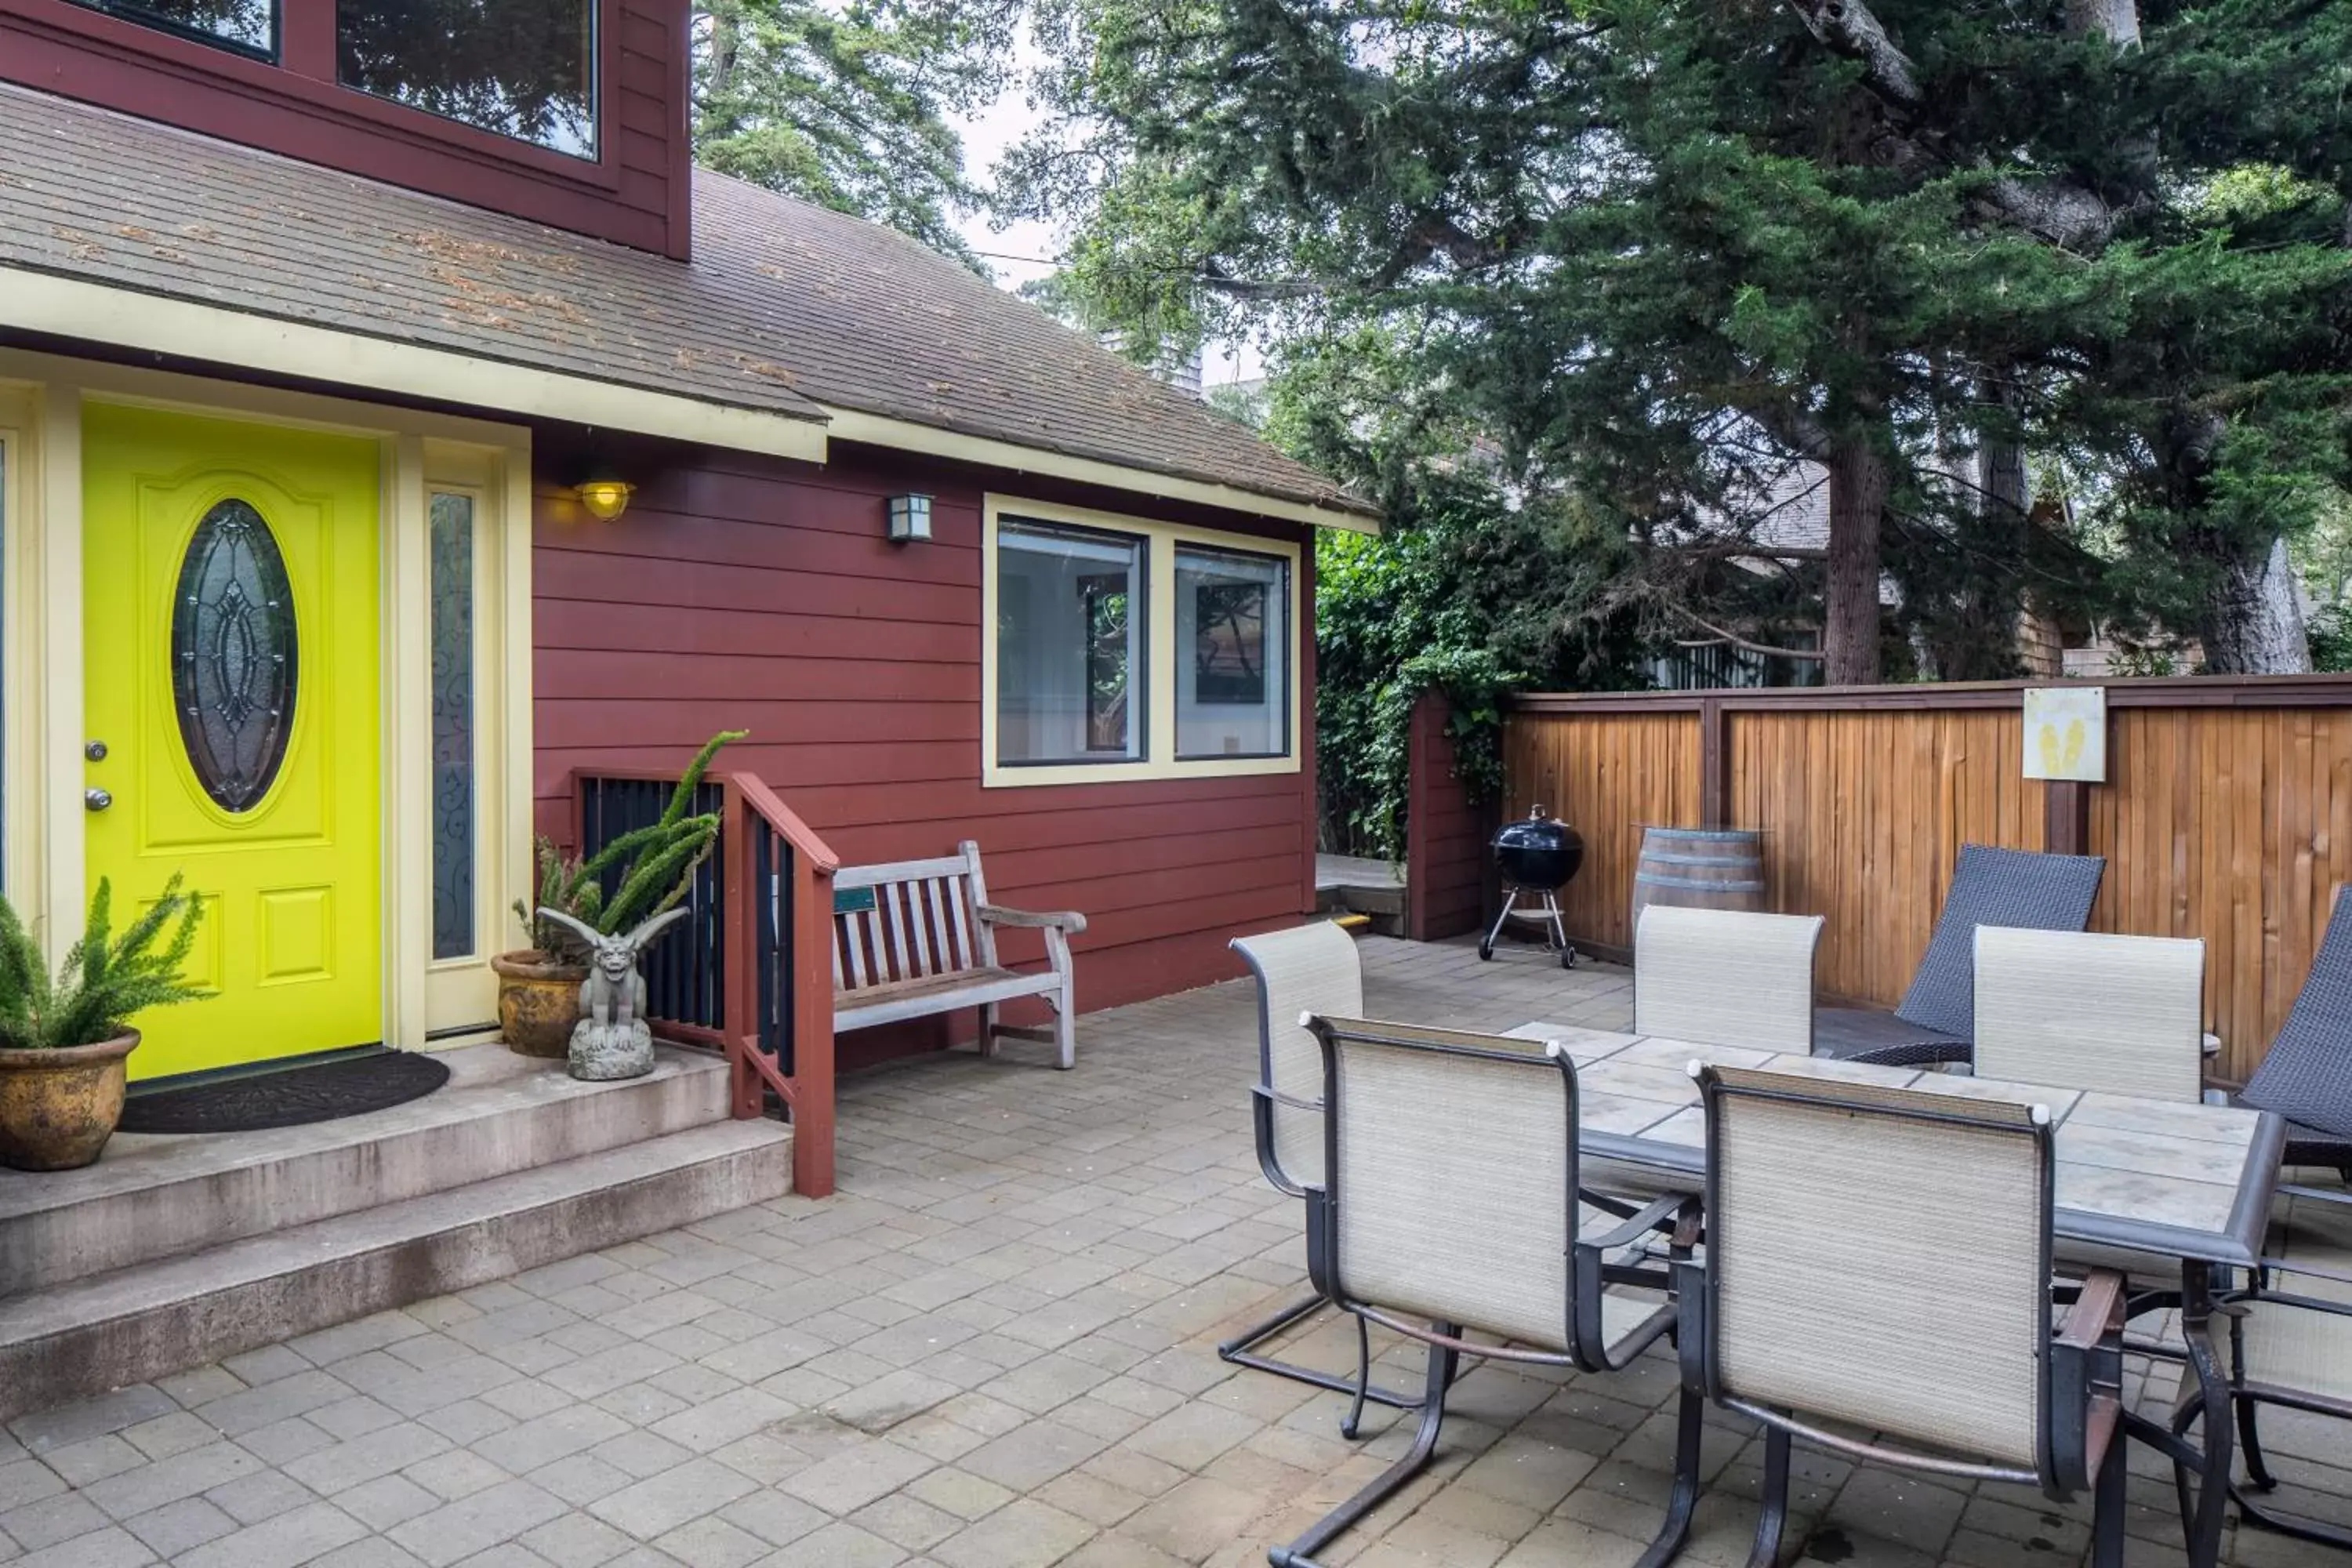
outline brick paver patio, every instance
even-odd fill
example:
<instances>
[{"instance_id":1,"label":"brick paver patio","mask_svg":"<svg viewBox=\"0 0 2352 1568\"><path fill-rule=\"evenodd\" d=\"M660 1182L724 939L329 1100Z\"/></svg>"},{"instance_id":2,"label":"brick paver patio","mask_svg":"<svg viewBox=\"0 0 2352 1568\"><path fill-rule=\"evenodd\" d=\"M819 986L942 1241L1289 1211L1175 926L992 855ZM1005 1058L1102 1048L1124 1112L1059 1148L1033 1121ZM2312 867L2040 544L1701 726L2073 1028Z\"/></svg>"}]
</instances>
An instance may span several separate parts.
<instances>
[{"instance_id":1,"label":"brick paver patio","mask_svg":"<svg viewBox=\"0 0 2352 1568\"><path fill-rule=\"evenodd\" d=\"M1397 1418L1376 1410L1360 1446L1337 1436L1339 1397L1219 1363L1214 1340L1301 1289L1297 1211L1260 1182L1247 1131L1255 1025L1251 993L1235 984L1086 1017L1076 1072L961 1056L908 1063L844 1085L842 1192L828 1202L781 1201L15 1423L0 1443L0 1560L16 1568L121 1568L163 1561L194 1568L602 1568L943 1564L947 1568L1154 1568L1256 1564L1403 1447ZM1366 1566L1613 1568L1631 1562L1659 1520L1669 1465L1671 1365L1656 1355L1618 1377L1544 1376L1485 1366L1464 1379L1438 1467L1333 1557ZM1960 1487L1800 1455L1806 1562L1863 1565L2074 1563L2083 1553L2085 1515L2012 1487ZM1468 947L1366 941L1371 1012L1493 1029L1538 1017L1622 1027L1630 1014L1630 976L1598 966L1569 973L1525 951L1482 966ZM1712 1483L1685 1562L1743 1563L1760 1446L1727 1418L1711 1426ZM2352 1519L2352 1458L2344 1431L2281 1415L2265 1423L2281 1469L2325 1496L2296 1500ZM2180 1562L2168 1478L2136 1458L2133 1563ZM2252 1567L2352 1559L2251 1531L2233 1532L2230 1560ZM1344 1366L1349 1342L1328 1323L1293 1342L1289 1353ZM1419 1354L1390 1344L1388 1377L1413 1379Z\"/></svg>"}]
</instances>

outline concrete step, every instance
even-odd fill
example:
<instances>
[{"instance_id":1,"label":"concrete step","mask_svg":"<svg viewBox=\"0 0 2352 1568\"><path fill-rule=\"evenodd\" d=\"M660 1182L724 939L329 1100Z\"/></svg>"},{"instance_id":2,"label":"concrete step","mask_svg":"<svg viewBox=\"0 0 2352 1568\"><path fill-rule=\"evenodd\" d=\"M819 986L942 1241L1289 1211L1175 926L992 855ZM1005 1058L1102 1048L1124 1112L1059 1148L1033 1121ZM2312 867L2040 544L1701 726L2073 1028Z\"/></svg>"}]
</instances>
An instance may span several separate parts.
<instances>
[{"instance_id":1,"label":"concrete step","mask_svg":"<svg viewBox=\"0 0 2352 1568\"><path fill-rule=\"evenodd\" d=\"M785 1195L791 1190L791 1130L776 1122L728 1121L83 1279L0 1303L0 1420L173 1373L322 1328Z\"/></svg>"},{"instance_id":2,"label":"concrete step","mask_svg":"<svg viewBox=\"0 0 2352 1568\"><path fill-rule=\"evenodd\" d=\"M455 1188L722 1121L729 1115L726 1065L714 1056L663 1047L653 1075L623 1082L584 1083L571 1078L562 1063L520 1057L494 1043L443 1052L453 1071L450 1083L432 1095L386 1110L299 1127L212 1135L116 1135L99 1163L80 1171L41 1174L0 1172L0 1298L48 1289L75 1279Z\"/></svg>"}]
</instances>

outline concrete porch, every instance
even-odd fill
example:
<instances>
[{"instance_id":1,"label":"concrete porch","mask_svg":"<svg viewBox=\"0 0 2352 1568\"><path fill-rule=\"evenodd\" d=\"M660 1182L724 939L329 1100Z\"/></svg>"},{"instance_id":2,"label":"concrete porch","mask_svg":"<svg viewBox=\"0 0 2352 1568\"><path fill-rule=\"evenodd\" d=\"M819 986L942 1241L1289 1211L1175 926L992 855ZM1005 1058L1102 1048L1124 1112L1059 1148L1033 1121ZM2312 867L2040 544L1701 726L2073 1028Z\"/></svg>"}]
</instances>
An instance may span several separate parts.
<instances>
[{"instance_id":1,"label":"concrete porch","mask_svg":"<svg viewBox=\"0 0 2352 1568\"><path fill-rule=\"evenodd\" d=\"M842 1084L842 1192L820 1204L786 1196L11 1422L0 1449L0 1559L14 1567L365 1568L887 1568L902 1563L955 1568L1253 1568L1404 1446L1393 1415L1375 1412L1361 1446L1337 1437L1338 1397L1218 1362L1214 1342L1302 1289L1297 1211L1262 1184L1249 1145L1254 997L1235 983L1086 1017L1076 1072L1055 1074L1013 1047L993 1063L961 1055L913 1060ZM1464 1380L1438 1465L1339 1556L1367 1568L1624 1568L1656 1523L1666 1486L1672 1367L1656 1358L1612 1378L1536 1374L1488 1365ZM2081 1561L2085 1516L2017 1488L1939 1482L1811 1457L1801 1458L1803 1562L1887 1568L1998 1568ZM1566 973L1538 952L1507 948L1482 965L1472 948L1365 939L1369 1010L1404 1018L1504 1028L1534 1016L1621 1026L1630 1011L1629 975L1598 964ZM1685 1562L1708 1568L1744 1562L1759 1443L1727 1418L1711 1426L1713 1482ZM2300 1506L2352 1521L2352 1445L2327 1423L2266 1415L2265 1433ZM2140 1458L2133 1481L2133 1564L2181 1561L2168 1479ZM2242 1568L2345 1563L2345 1555L2240 1529L2227 1552ZM1326 1324L1288 1347L1336 1368L1349 1346ZM1411 1377L1418 1359L1391 1346L1388 1376Z\"/></svg>"},{"instance_id":2,"label":"concrete porch","mask_svg":"<svg viewBox=\"0 0 2352 1568\"><path fill-rule=\"evenodd\" d=\"M520 1057L492 1042L443 1052L453 1076L437 1092L385 1110L297 1127L204 1135L117 1134L94 1166L40 1175L0 1171L0 1417L184 1370L271 1342L709 1216L790 1191L792 1131L774 1122L729 1121L727 1065L714 1056L664 1047L651 1076L616 1083L580 1083L559 1062Z\"/></svg>"}]
</instances>

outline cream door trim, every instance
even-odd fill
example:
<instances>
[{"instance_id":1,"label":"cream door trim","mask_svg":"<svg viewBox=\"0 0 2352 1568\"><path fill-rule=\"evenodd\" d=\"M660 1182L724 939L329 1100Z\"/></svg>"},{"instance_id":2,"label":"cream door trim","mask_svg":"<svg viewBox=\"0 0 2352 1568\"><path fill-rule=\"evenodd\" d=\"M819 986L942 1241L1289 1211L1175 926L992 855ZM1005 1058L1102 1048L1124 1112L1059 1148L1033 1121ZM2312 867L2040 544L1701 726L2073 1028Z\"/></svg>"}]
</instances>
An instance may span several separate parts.
<instances>
[{"instance_id":1,"label":"cream door trim","mask_svg":"<svg viewBox=\"0 0 2352 1568\"><path fill-rule=\"evenodd\" d=\"M8 894L57 955L79 935L85 910L82 726L81 410L86 401L131 404L376 437L383 447L383 651L386 1043L416 1049L430 1033L487 1022L496 1016L488 959L506 945L506 907L526 890L531 812L530 433L524 427L0 349L0 427L32 460L11 463L5 526L6 833ZM426 494L435 484L466 489L476 497L477 949L467 960L431 962L431 700Z\"/></svg>"}]
</instances>

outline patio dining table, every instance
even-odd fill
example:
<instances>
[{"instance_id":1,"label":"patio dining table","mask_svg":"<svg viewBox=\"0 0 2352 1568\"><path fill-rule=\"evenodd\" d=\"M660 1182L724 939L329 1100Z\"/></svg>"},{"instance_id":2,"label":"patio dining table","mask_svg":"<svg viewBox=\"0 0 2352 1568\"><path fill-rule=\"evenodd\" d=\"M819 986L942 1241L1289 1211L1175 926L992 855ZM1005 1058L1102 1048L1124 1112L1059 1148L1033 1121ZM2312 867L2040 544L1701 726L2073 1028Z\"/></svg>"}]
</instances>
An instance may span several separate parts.
<instances>
[{"instance_id":1,"label":"patio dining table","mask_svg":"<svg viewBox=\"0 0 2352 1568\"><path fill-rule=\"evenodd\" d=\"M1689 1067L1694 1061L1769 1069L1955 1095L2044 1105L2053 1118L2055 1168L2053 1254L2060 1266L2122 1268L2141 1279L2179 1271L2181 1332L2203 1419L2201 1448L2180 1447L2201 1476L2188 1542L2193 1568L2212 1568L2218 1560L2232 1451L2229 1388L2212 1330L2217 1277L2257 1264L2270 1217L2286 1127L2276 1115L2242 1108L2164 1101L1661 1038L1536 1021L1507 1032L1511 1038L1563 1043L1576 1065L1584 1184L1593 1189L1644 1197L1702 1193L1706 1165L1704 1111Z\"/></svg>"}]
</instances>

